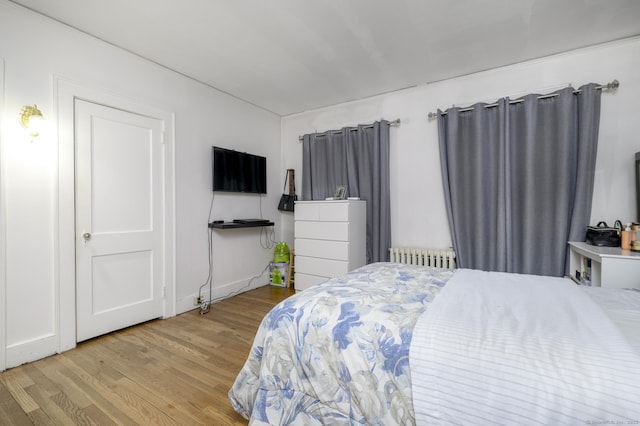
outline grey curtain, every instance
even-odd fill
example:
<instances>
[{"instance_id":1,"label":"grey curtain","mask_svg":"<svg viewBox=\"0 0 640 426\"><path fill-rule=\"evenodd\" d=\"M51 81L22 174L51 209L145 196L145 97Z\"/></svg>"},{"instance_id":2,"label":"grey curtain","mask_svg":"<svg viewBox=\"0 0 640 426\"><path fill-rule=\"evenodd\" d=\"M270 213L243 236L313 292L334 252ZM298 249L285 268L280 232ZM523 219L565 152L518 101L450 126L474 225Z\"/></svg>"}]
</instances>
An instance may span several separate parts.
<instances>
[{"instance_id":1,"label":"grey curtain","mask_svg":"<svg viewBox=\"0 0 640 426\"><path fill-rule=\"evenodd\" d=\"M349 127L336 131L303 135L303 163L301 200L323 200L334 195L337 186L347 186L347 196L356 197L366 201L366 258L368 263L388 260L388 249L391 243L390 213L389 134L389 121L382 120L371 125L360 125L356 127Z\"/></svg>"},{"instance_id":2,"label":"grey curtain","mask_svg":"<svg viewBox=\"0 0 640 426\"><path fill-rule=\"evenodd\" d=\"M465 268L556 276L565 275L568 241L583 241L591 210L600 110L600 92L594 83L580 88L578 95L570 87L550 96L528 95L519 102L510 102L508 98L498 101L497 106L475 105L469 109L450 108L444 115L440 110L438 122L441 162L448 216L459 267Z\"/></svg>"}]
</instances>

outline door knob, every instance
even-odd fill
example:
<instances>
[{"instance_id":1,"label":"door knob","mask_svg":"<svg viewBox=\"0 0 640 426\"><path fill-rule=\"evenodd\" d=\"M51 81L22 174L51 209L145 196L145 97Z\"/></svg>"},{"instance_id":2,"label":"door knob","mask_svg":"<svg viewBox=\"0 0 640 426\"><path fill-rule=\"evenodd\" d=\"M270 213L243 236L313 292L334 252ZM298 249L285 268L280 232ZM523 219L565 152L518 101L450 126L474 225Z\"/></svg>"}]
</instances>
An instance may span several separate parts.
<instances>
[{"instance_id":1,"label":"door knob","mask_svg":"<svg viewBox=\"0 0 640 426\"><path fill-rule=\"evenodd\" d=\"M90 239L91 239L91 234L87 232L88 233L84 233L83 236L84 240L86 241Z\"/></svg>"}]
</instances>

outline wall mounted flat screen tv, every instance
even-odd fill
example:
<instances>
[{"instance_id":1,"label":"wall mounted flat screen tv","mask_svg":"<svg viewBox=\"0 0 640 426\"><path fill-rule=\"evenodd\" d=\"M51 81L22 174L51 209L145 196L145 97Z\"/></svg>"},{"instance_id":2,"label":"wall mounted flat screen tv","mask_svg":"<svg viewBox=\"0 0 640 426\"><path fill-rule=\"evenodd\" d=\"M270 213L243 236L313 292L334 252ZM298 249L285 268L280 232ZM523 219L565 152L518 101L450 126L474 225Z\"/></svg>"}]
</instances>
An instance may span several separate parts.
<instances>
[{"instance_id":1,"label":"wall mounted flat screen tv","mask_svg":"<svg viewBox=\"0 0 640 426\"><path fill-rule=\"evenodd\" d=\"M213 191L263 194L267 194L267 188L266 157L251 154L214 146L212 148L212 165Z\"/></svg>"}]
</instances>

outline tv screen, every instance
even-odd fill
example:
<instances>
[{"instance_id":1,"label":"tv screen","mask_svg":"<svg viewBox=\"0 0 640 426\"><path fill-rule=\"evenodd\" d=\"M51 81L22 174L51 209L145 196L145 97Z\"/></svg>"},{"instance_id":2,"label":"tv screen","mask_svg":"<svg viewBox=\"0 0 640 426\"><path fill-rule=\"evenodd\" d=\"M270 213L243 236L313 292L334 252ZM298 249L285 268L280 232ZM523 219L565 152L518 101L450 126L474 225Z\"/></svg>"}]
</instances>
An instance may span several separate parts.
<instances>
[{"instance_id":1,"label":"tv screen","mask_svg":"<svg viewBox=\"0 0 640 426\"><path fill-rule=\"evenodd\" d=\"M266 164L266 157L231 150L214 146L212 163L213 191L265 194L267 193Z\"/></svg>"}]
</instances>

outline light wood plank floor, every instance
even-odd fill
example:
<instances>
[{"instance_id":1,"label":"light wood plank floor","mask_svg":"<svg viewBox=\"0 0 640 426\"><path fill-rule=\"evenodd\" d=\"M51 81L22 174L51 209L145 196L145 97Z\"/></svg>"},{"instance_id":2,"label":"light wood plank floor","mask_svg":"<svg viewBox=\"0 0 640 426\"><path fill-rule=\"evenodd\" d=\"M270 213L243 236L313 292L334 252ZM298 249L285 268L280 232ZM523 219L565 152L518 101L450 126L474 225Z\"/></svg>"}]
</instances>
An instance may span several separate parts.
<instances>
[{"instance_id":1,"label":"light wood plank floor","mask_svg":"<svg viewBox=\"0 0 640 426\"><path fill-rule=\"evenodd\" d=\"M200 316L198 309L169 319L152 321L81 343L75 349L0 373L0 425L111 425L115 424L184 425L246 425L247 421L232 410L227 393L246 358L258 326L262 318L275 304L292 294L292 290L271 286L266 286L233 297L212 305L209 313Z\"/></svg>"}]
</instances>

